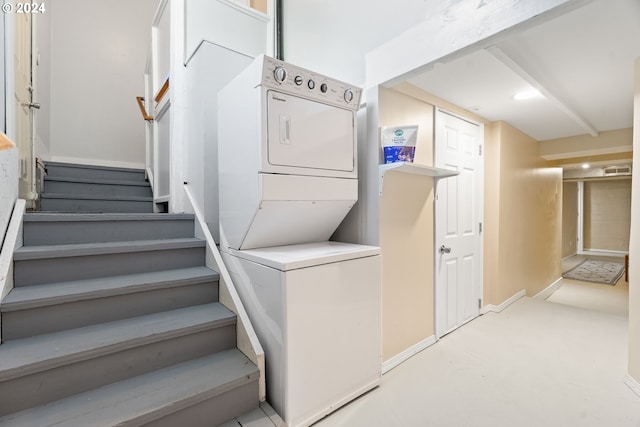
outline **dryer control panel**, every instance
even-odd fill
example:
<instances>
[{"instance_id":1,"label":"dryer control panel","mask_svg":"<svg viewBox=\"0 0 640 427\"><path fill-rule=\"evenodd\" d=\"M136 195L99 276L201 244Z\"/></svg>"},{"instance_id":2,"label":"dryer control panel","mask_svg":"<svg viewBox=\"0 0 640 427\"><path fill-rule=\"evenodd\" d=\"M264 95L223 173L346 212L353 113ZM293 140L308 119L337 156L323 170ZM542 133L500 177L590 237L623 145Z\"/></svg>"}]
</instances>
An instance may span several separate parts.
<instances>
[{"instance_id":1,"label":"dryer control panel","mask_svg":"<svg viewBox=\"0 0 640 427\"><path fill-rule=\"evenodd\" d=\"M270 57L263 56L262 79L262 85L280 91L325 103L352 110L359 110L362 89L352 85Z\"/></svg>"}]
</instances>

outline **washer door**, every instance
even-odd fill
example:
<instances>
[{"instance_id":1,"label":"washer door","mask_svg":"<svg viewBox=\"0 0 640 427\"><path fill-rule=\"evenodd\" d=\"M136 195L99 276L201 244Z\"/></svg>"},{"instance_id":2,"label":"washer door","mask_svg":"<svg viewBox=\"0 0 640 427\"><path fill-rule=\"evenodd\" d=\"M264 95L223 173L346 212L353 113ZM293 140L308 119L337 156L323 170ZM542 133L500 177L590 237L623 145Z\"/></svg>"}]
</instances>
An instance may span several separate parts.
<instances>
[{"instance_id":1,"label":"washer door","mask_svg":"<svg viewBox=\"0 0 640 427\"><path fill-rule=\"evenodd\" d=\"M302 98L273 91L267 91L267 109L268 161L269 165L351 172L355 167L355 155L356 141L354 127L355 123L354 112Z\"/></svg>"}]
</instances>

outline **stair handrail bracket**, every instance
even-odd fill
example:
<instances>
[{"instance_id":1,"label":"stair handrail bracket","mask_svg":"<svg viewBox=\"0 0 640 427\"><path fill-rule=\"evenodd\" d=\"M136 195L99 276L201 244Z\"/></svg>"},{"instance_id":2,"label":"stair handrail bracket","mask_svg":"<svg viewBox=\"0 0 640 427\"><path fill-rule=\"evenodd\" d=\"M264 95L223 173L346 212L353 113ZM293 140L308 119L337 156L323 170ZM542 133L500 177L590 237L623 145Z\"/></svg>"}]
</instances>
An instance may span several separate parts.
<instances>
[{"instance_id":1,"label":"stair handrail bracket","mask_svg":"<svg viewBox=\"0 0 640 427\"><path fill-rule=\"evenodd\" d=\"M14 251L22 246L22 223L26 207L26 201L22 199L18 199L15 203L0 252L0 301L5 298L8 293L13 289L13 257ZM2 328L0 326L0 343L2 338L1 332Z\"/></svg>"},{"instance_id":2,"label":"stair handrail bracket","mask_svg":"<svg viewBox=\"0 0 640 427\"><path fill-rule=\"evenodd\" d=\"M259 387L259 401L263 403L266 399L265 364L265 354L234 284L221 256L216 243L204 219L204 215L195 202L195 198L189 187L185 184L184 189L189 204L194 212L195 218L196 237L206 240L206 265L218 271L220 275L220 302L235 314L238 318L237 339L237 348L257 366L260 372Z\"/></svg>"}]
</instances>

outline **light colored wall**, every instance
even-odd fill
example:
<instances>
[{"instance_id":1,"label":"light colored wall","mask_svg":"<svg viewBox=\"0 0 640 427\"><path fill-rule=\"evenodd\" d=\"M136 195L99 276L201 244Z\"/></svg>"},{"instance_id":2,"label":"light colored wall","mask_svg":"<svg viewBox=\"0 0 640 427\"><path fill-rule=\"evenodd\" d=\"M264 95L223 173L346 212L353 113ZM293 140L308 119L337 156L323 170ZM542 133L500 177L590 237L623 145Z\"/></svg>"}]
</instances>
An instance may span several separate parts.
<instances>
[{"instance_id":1,"label":"light colored wall","mask_svg":"<svg viewBox=\"0 0 640 427\"><path fill-rule=\"evenodd\" d=\"M33 100L41 105L41 109L33 110L35 124L34 141L35 155L45 160L50 160L51 94L51 59L52 15L51 11L52 5L52 0L43 0L46 9L50 13L37 14L33 16L35 29L35 36L33 49L36 57L34 78L35 79Z\"/></svg>"},{"instance_id":2,"label":"light colored wall","mask_svg":"<svg viewBox=\"0 0 640 427\"><path fill-rule=\"evenodd\" d=\"M5 123L6 119L5 114L5 105L6 99L5 92L6 88L5 81L5 61L4 34L5 28L4 19L0 19L0 34L3 34L2 40L3 40L0 44L0 82L3 82L0 85L0 132L6 132L6 128Z\"/></svg>"},{"instance_id":3,"label":"light colored wall","mask_svg":"<svg viewBox=\"0 0 640 427\"><path fill-rule=\"evenodd\" d=\"M426 339L434 335L433 238L433 178L394 172L385 174L383 195L380 199L380 245L382 253L382 282L383 362ZM381 126L406 125L419 125L415 162L427 165L433 165L433 106L393 90L380 87L379 96L379 122Z\"/></svg>"},{"instance_id":4,"label":"light colored wall","mask_svg":"<svg viewBox=\"0 0 640 427\"><path fill-rule=\"evenodd\" d=\"M489 158L499 161L499 177L491 176L492 184L485 183L486 191L492 192L491 198L499 197L497 205L485 203L485 218L494 218L487 228L497 226L497 247L488 249L485 255L497 270L485 286L485 304L498 305L524 289L529 297L536 294L561 277L562 231L562 171L558 168L549 168L543 160L538 157L538 142L502 121L494 124L497 147L492 145ZM495 168L497 164L490 164L485 170ZM498 193L494 193L497 179ZM499 218L497 225L495 218Z\"/></svg>"},{"instance_id":5,"label":"light colored wall","mask_svg":"<svg viewBox=\"0 0 640 427\"><path fill-rule=\"evenodd\" d=\"M524 289L528 295L535 295L561 276L562 233L562 171L558 168L550 168L537 154L538 142L503 122L485 124L485 155L484 303L498 305ZM418 177L396 173L385 174L383 195L380 201L380 244L383 256L383 361L388 359L433 335L433 181L427 177ZM410 85L403 84L394 89L378 88L379 126L419 124L430 132L419 131L419 140L415 160L432 166L434 104L440 107L452 107ZM454 111L464 113L457 106ZM419 157L421 149L425 157Z\"/></svg>"},{"instance_id":6,"label":"light colored wall","mask_svg":"<svg viewBox=\"0 0 640 427\"><path fill-rule=\"evenodd\" d=\"M562 215L562 257L564 258L577 253L577 182L563 182Z\"/></svg>"},{"instance_id":7,"label":"light colored wall","mask_svg":"<svg viewBox=\"0 0 640 427\"><path fill-rule=\"evenodd\" d=\"M499 253L501 213L500 206L501 153L500 133L501 127L496 124L485 125L484 162L484 205L483 278L483 305L491 304L498 305L505 299L499 300L503 296L497 296L500 289Z\"/></svg>"},{"instance_id":8,"label":"light colored wall","mask_svg":"<svg viewBox=\"0 0 640 427\"><path fill-rule=\"evenodd\" d=\"M8 139L4 133L0 132L0 248L1 250L5 234L13 209L14 204L18 196L18 150L14 142Z\"/></svg>"},{"instance_id":9,"label":"light colored wall","mask_svg":"<svg viewBox=\"0 0 640 427\"><path fill-rule=\"evenodd\" d=\"M530 1L494 0L490 2L466 0L425 1L428 10L417 25L409 27L397 36L367 53L366 62L367 84L370 86L388 83L394 83L419 70L429 67L446 58L450 59L474 49L487 47L510 35L512 30L521 24L533 19L551 18L588 2L590 0L540 0ZM387 18L384 9L366 6L361 9L367 18L374 22L386 24ZM403 2L389 2L397 11L406 12L402 10Z\"/></svg>"},{"instance_id":10,"label":"light colored wall","mask_svg":"<svg viewBox=\"0 0 640 427\"><path fill-rule=\"evenodd\" d=\"M185 17L186 21L185 48L185 63L195 51L200 43L204 40L216 43L222 46L231 47L238 52L248 56L254 57L265 52L267 48L266 25L267 17L256 10L234 5L233 3L216 0L189 0L186 4ZM244 20L240 15L247 15ZM255 43L256 39L262 43Z\"/></svg>"},{"instance_id":11,"label":"light colored wall","mask_svg":"<svg viewBox=\"0 0 640 427\"><path fill-rule=\"evenodd\" d=\"M629 374L635 381L640 386L640 174L635 173L632 179L632 196L629 265L629 353L628 357L629 365ZM634 131L633 135L634 165L640 165L640 57L635 62L634 107Z\"/></svg>"},{"instance_id":12,"label":"light colored wall","mask_svg":"<svg viewBox=\"0 0 640 427\"><path fill-rule=\"evenodd\" d=\"M144 93L143 75L150 41L150 26L159 1L153 0L94 2L88 8L85 0L57 0L48 11L51 15L51 102L50 106L51 122L49 149L52 160L119 166L144 167L145 157L145 143L144 124L134 98Z\"/></svg>"},{"instance_id":13,"label":"light colored wall","mask_svg":"<svg viewBox=\"0 0 640 427\"><path fill-rule=\"evenodd\" d=\"M595 250L628 251L629 245L629 234L631 217L631 180L586 181L584 185L584 228L583 237L585 250Z\"/></svg>"},{"instance_id":14,"label":"light colored wall","mask_svg":"<svg viewBox=\"0 0 640 427\"><path fill-rule=\"evenodd\" d=\"M615 153L626 153L632 151L632 128L602 132L596 137L589 135L582 135L551 140L543 141L539 142L539 155L548 160L574 158L592 156Z\"/></svg>"},{"instance_id":15,"label":"light colored wall","mask_svg":"<svg viewBox=\"0 0 640 427\"><path fill-rule=\"evenodd\" d=\"M194 198L194 202L202 212L216 242L219 242L218 205L217 93L243 69L252 62L252 58L209 42L202 42L189 62L185 72L186 95L185 104L186 135L185 139L186 155L185 181L189 183ZM217 67L221 63L225 63L225 67Z\"/></svg>"},{"instance_id":16,"label":"light colored wall","mask_svg":"<svg viewBox=\"0 0 640 427\"><path fill-rule=\"evenodd\" d=\"M425 19L429 14L434 13L434 2L427 2L420 0L389 1L385 0L329 1L285 0L283 9L284 55L285 60L320 73L361 86L365 85L365 55L379 45ZM394 61L393 57L389 57L388 61Z\"/></svg>"}]
</instances>

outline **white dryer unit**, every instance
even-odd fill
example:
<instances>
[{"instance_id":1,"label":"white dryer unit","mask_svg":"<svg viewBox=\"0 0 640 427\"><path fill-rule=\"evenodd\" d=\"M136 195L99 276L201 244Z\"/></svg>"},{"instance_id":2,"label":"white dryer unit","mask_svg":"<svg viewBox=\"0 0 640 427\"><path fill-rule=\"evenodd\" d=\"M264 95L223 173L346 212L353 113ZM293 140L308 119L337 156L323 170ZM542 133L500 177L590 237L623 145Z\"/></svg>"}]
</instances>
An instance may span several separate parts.
<instances>
[{"instance_id":1,"label":"white dryer unit","mask_svg":"<svg viewBox=\"0 0 640 427\"><path fill-rule=\"evenodd\" d=\"M259 56L254 62L218 93L219 188L221 233L231 249L248 249L328 240L357 200L357 154L356 115L362 90L345 83L266 56Z\"/></svg>"}]
</instances>

